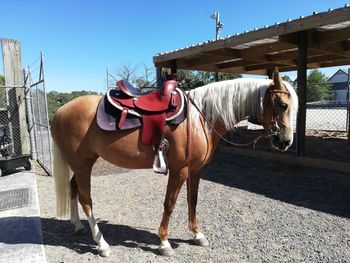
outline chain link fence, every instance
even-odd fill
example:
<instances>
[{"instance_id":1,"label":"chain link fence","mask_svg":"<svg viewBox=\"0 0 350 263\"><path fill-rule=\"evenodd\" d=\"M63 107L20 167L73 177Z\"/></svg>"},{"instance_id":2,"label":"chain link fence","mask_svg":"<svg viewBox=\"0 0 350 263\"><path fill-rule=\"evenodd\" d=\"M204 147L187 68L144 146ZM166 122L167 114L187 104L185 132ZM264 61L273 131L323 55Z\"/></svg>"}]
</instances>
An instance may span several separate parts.
<instances>
[{"instance_id":1,"label":"chain link fence","mask_svg":"<svg viewBox=\"0 0 350 263\"><path fill-rule=\"evenodd\" d=\"M30 106L27 111L28 120L31 132L30 133L32 144L34 144L32 148L36 149L36 158L45 170L50 174L52 174L51 140L49 122L48 114L47 99L45 87L44 72L44 65L42 53L39 59L29 67L28 72L28 76L26 86L30 88L29 94L30 98L29 102Z\"/></svg>"},{"instance_id":2,"label":"chain link fence","mask_svg":"<svg viewBox=\"0 0 350 263\"><path fill-rule=\"evenodd\" d=\"M336 131L345 132L349 132L349 116L350 104L348 98L348 88L345 82L342 88L344 89L338 90L332 90L332 84L326 82L324 83L314 83L308 85L307 94L307 102L306 125L307 130ZM337 96L337 93L343 95L341 96Z\"/></svg>"},{"instance_id":3,"label":"chain link fence","mask_svg":"<svg viewBox=\"0 0 350 263\"><path fill-rule=\"evenodd\" d=\"M16 156L22 154L21 139L21 132L19 122L18 106L17 102L16 89L23 88L21 87L5 86L3 81L0 85L0 157Z\"/></svg>"}]
</instances>

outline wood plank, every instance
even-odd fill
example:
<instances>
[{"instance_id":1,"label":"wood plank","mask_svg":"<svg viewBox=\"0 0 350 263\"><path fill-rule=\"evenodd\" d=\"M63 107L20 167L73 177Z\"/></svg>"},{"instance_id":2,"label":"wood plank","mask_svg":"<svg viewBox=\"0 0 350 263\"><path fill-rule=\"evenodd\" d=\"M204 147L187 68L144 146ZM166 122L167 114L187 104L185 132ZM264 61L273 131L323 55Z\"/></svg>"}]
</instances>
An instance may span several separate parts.
<instances>
[{"instance_id":1,"label":"wood plank","mask_svg":"<svg viewBox=\"0 0 350 263\"><path fill-rule=\"evenodd\" d=\"M225 48L221 49L211 51L205 52L204 53L204 54L223 57L229 58L236 57L240 56L239 55L239 51L232 48Z\"/></svg>"},{"instance_id":2,"label":"wood plank","mask_svg":"<svg viewBox=\"0 0 350 263\"><path fill-rule=\"evenodd\" d=\"M182 59L181 62L182 63L186 64L187 68L195 68L199 65L207 65L219 63L229 59L231 58L219 56L206 56L208 57L203 57L192 59L185 59L187 60Z\"/></svg>"},{"instance_id":3,"label":"wood plank","mask_svg":"<svg viewBox=\"0 0 350 263\"><path fill-rule=\"evenodd\" d=\"M348 27L343 29L328 31L314 31L311 35L311 42L314 43L318 43L337 42L347 40L350 38L350 27Z\"/></svg>"},{"instance_id":4,"label":"wood plank","mask_svg":"<svg viewBox=\"0 0 350 263\"><path fill-rule=\"evenodd\" d=\"M313 44L309 45L309 49L319 50L320 51L334 54L343 56L348 57L350 58L350 50L346 50L346 47L344 43L342 42L339 42L335 43L321 43Z\"/></svg>"},{"instance_id":5,"label":"wood plank","mask_svg":"<svg viewBox=\"0 0 350 263\"><path fill-rule=\"evenodd\" d=\"M21 53L21 46L19 42L15 40L2 38L1 41L4 70L5 85L12 86L13 84L16 88L5 88L8 95L8 108L11 125L10 127L12 134L10 134L13 140L14 150L16 154L29 154L30 152L29 136L26 118L25 105L24 82L23 77Z\"/></svg>"},{"instance_id":6,"label":"wood plank","mask_svg":"<svg viewBox=\"0 0 350 263\"><path fill-rule=\"evenodd\" d=\"M178 51L160 55L154 56L153 60L155 64L164 61L181 58L203 52L207 52L226 48L248 43L259 40L271 38L282 35L299 32L305 30L311 30L311 29L325 26L339 23L350 20L350 7L345 7L329 12L325 12L315 15L308 16L300 19L293 20L289 22L282 23L278 25L260 29L224 39L201 44Z\"/></svg>"},{"instance_id":7,"label":"wood plank","mask_svg":"<svg viewBox=\"0 0 350 263\"><path fill-rule=\"evenodd\" d=\"M224 69L233 68L241 66L246 66L259 63L259 61L248 60L244 59L238 59L240 60L225 63L217 64L218 69Z\"/></svg>"}]
</instances>

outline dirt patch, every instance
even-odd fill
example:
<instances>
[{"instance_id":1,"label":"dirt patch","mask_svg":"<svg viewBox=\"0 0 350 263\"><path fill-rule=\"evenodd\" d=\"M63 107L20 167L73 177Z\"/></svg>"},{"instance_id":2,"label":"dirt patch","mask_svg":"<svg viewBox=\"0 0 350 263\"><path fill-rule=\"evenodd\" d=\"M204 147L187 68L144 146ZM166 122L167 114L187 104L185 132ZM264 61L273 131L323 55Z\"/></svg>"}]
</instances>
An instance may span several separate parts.
<instances>
[{"instance_id":1,"label":"dirt patch","mask_svg":"<svg viewBox=\"0 0 350 263\"><path fill-rule=\"evenodd\" d=\"M101 160L96 163L92 178L92 195L95 216L101 219L99 224L106 241L111 245L112 255L107 259L99 257L89 229L86 234L75 236L69 221L55 217L54 186L52 177L38 175L37 179L45 250L48 262L212 262L350 262L350 175L325 170L296 167L278 162L266 162L262 160L218 152L204 171L199 190L198 213L199 224L211 244L206 248L198 247L193 244L187 227L187 206L185 185L181 192L170 223L170 241L176 253L172 258L161 257L158 252L158 240L157 233L163 210L163 204L168 177L154 174L151 170L129 170L125 172ZM88 224L80 210L84 224L88 229Z\"/></svg>"},{"instance_id":2,"label":"dirt patch","mask_svg":"<svg viewBox=\"0 0 350 263\"><path fill-rule=\"evenodd\" d=\"M305 144L306 156L314 158L324 159L337 161L344 162L350 162L350 144L348 140L348 132L326 131L307 130L306 133ZM251 141L260 135L264 131L258 130L245 130L238 129L229 134L227 138L236 143L245 143ZM256 148L258 150L269 151L273 151L267 138L261 140L257 143ZM291 152L295 151L295 141L290 149Z\"/></svg>"},{"instance_id":3,"label":"dirt patch","mask_svg":"<svg viewBox=\"0 0 350 263\"><path fill-rule=\"evenodd\" d=\"M346 132L324 131L314 131L310 130L312 131L307 131L306 136L305 146L306 150L306 155L311 157L338 161L345 162L350 162L350 143L347 138L348 134Z\"/></svg>"}]
</instances>

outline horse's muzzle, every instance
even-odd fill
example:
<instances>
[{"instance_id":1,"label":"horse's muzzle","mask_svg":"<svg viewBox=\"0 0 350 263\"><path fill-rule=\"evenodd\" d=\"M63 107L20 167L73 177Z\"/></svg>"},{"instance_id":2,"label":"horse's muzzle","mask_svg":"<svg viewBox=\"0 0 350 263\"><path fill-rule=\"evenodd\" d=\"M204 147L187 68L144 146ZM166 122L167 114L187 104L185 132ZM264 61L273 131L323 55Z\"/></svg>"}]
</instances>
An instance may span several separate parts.
<instances>
[{"instance_id":1,"label":"horse's muzzle","mask_svg":"<svg viewBox=\"0 0 350 263\"><path fill-rule=\"evenodd\" d=\"M289 140L281 140L279 136L279 135L274 134L271 138L271 143L272 147L278 150L283 152L287 151L287 150L291 145L291 141Z\"/></svg>"}]
</instances>

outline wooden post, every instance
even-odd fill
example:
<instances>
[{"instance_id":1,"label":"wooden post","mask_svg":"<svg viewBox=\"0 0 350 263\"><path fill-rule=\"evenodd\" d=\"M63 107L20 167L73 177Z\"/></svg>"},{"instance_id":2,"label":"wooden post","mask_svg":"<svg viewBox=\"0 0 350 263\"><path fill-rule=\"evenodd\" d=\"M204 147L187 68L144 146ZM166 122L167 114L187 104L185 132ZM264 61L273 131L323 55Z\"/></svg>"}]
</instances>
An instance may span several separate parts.
<instances>
[{"instance_id":1,"label":"wooden post","mask_svg":"<svg viewBox=\"0 0 350 263\"><path fill-rule=\"evenodd\" d=\"M162 68L160 67L156 67L156 71L157 85L157 89L159 89L163 87L163 75Z\"/></svg>"},{"instance_id":2,"label":"wooden post","mask_svg":"<svg viewBox=\"0 0 350 263\"><path fill-rule=\"evenodd\" d=\"M267 73L268 79L272 79L273 77L273 75L274 69L269 68L268 70L267 68Z\"/></svg>"},{"instance_id":3,"label":"wooden post","mask_svg":"<svg viewBox=\"0 0 350 263\"><path fill-rule=\"evenodd\" d=\"M298 50L298 59L297 82L297 92L299 100L299 107L297 117L296 143L296 154L299 156L305 154L305 141L306 119L306 108L307 86L307 59L308 37L308 32L304 31L299 33Z\"/></svg>"},{"instance_id":4,"label":"wooden post","mask_svg":"<svg viewBox=\"0 0 350 263\"><path fill-rule=\"evenodd\" d=\"M27 123L26 119L24 86L21 55L21 47L19 42L15 40L1 38L4 71L5 85L7 86L6 90L9 98L8 104L9 116L12 127L12 136L15 154L29 154L29 140ZM19 129L19 131L15 132L15 128Z\"/></svg>"},{"instance_id":5,"label":"wooden post","mask_svg":"<svg viewBox=\"0 0 350 263\"><path fill-rule=\"evenodd\" d=\"M347 98L347 120L348 128L347 126L348 132L348 144L350 144L350 68L348 68L348 81Z\"/></svg>"},{"instance_id":6,"label":"wooden post","mask_svg":"<svg viewBox=\"0 0 350 263\"><path fill-rule=\"evenodd\" d=\"M171 68L171 75L178 73L177 72L177 65L176 60L173 60L171 66L170 70Z\"/></svg>"}]
</instances>

